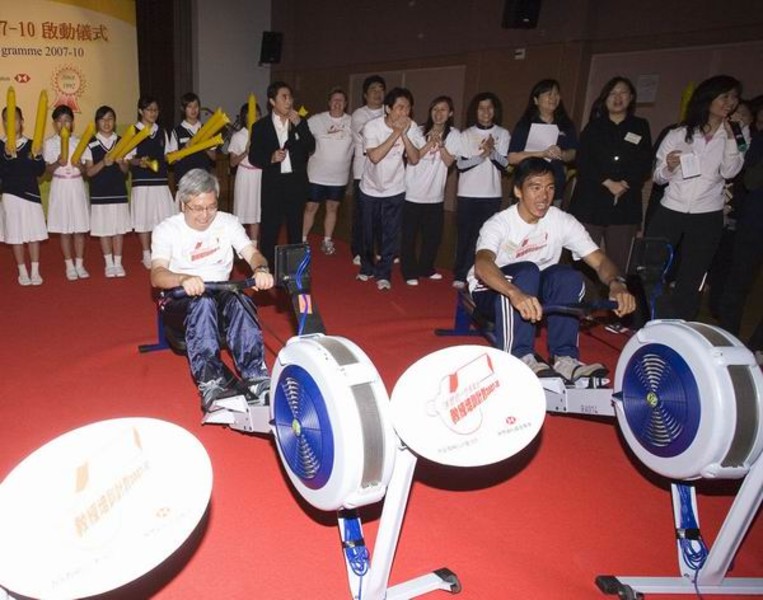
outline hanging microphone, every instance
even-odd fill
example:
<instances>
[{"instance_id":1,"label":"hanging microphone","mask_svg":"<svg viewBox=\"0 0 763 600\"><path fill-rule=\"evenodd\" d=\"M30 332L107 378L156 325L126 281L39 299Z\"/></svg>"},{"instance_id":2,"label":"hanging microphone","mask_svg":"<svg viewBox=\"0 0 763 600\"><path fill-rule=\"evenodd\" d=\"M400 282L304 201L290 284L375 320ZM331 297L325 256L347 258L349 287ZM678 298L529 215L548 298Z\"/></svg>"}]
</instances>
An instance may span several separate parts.
<instances>
[{"instance_id":1,"label":"hanging microphone","mask_svg":"<svg viewBox=\"0 0 763 600\"><path fill-rule=\"evenodd\" d=\"M739 122L735 121L729 121L729 124L733 133L739 152L745 152L748 147L747 142L743 134L741 126Z\"/></svg>"}]
</instances>

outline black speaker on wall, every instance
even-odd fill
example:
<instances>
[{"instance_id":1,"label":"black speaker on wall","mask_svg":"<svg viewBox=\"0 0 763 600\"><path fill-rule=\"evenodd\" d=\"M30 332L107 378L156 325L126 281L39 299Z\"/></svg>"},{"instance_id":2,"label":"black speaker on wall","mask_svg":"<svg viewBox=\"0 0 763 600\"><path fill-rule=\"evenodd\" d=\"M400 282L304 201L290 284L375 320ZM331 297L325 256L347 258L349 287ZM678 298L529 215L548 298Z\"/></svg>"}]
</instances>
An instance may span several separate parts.
<instances>
[{"instance_id":1,"label":"black speaker on wall","mask_svg":"<svg viewBox=\"0 0 763 600\"><path fill-rule=\"evenodd\" d=\"M541 0L505 0L502 24L502 28L533 29L537 27L541 5Z\"/></svg>"},{"instance_id":2,"label":"black speaker on wall","mask_svg":"<svg viewBox=\"0 0 763 600\"><path fill-rule=\"evenodd\" d=\"M264 31L262 37L260 56L259 64L275 64L280 63L283 38L283 34L279 32Z\"/></svg>"}]
</instances>

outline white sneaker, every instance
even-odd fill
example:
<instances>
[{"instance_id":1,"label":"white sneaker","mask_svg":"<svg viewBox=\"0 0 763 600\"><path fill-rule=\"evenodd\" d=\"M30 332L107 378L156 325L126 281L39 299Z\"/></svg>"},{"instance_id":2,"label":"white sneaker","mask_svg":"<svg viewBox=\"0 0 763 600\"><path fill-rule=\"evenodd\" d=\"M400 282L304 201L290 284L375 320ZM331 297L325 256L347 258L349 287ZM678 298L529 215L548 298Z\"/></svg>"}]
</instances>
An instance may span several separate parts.
<instances>
[{"instance_id":1,"label":"white sneaker","mask_svg":"<svg viewBox=\"0 0 763 600\"><path fill-rule=\"evenodd\" d=\"M400 262L400 258L396 256L393 259L393 263L395 264L399 264Z\"/></svg>"},{"instance_id":2,"label":"white sneaker","mask_svg":"<svg viewBox=\"0 0 763 600\"><path fill-rule=\"evenodd\" d=\"M144 256L141 262L146 269L149 270L151 269L151 261L150 256L148 257Z\"/></svg>"},{"instance_id":3,"label":"white sneaker","mask_svg":"<svg viewBox=\"0 0 763 600\"><path fill-rule=\"evenodd\" d=\"M538 359L533 353L529 353L520 358L521 361L530 368L537 377L549 377L555 375L549 365Z\"/></svg>"},{"instance_id":4,"label":"white sneaker","mask_svg":"<svg viewBox=\"0 0 763 600\"><path fill-rule=\"evenodd\" d=\"M24 286L28 286L32 285L32 282L29 276L25 273L26 274L20 274L18 277L18 281L19 285Z\"/></svg>"},{"instance_id":5,"label":"white sneaker","mask_svg":"<svg viewBox=\"0 0 763 600\"><path fill-rule=\"evenodd\" d=\"M392 289L391 288L391 282L385 279L381 279L377 281L377 289L381 291L388 290Z\"/></svg>"},{"instance_id":6,"label":"white sneaker","mask_svg":"<svg viewBox=\"0 0 763 600\"><path fill-rule=\"evenodd\" d=\"M556 357L553 366L553 370L569 382L573 382L582 377L604 377L608 373L608 369L600 363L592 363L588 365L572 357L566 356Z\"/></svg>"},{"instance_id":7,"label":"white sneaker","mask_svg":"<svg viewBox=\"0 0 763 600\"><path fill-rule=\"evenodd\" d=\"M420 284L419 283L418 279L412 278L413 279L408 279L406 280L406 284L410 286L417 286Z\"/></svg>"},{"instance_id":8,"label":"white sneaker","mask_svg":"<svg viewBox=\"0 0 763 600\"><path fill-rule=\"evenodd\" d=\"M75 271L78 278L82 279L86 279L90 277L89 272L83 267L85 266L75 266Z\"/></svg>"},{"instance_id":9,"label":"white sneaker","mask_svg":"<svg viewBox=\"0 0 763 600\"><path fill-rule=\"evenodd\" d=\"M360 266L361 262L361 259L359 255L355 255L352 261L353 265L358 266Z\"/></svg>"},{"instance_id":10,"label":"white sneaker","mask_svg":"<svg viewBox=\"0 0 763 600\"><path fill-rule=\"evenodd\" d=\"M356 279L360 281L365 282L369 280L369 279L373 277L372 275L368 275L361 273L356 274Z\"/></svg>"},{"instance_id":11,"label":"white sneaker","mask_svg":"<svg viewBox=\"0 0 763 600\"><path fill-rule=\"evenodd\" d=\"M42 285L43 281L44 281L40 274L39 273L35 273L30 277L31 285L36 286Z\"/></svg>"},{"instance_id":12,"label":"white sneaker","mask_svg":"<svg viewBox=\"0 0 763 600\"><path fill-rule=\"evenodd\" d=\"M114 265L113 269L114 271L114 276L117 277L124 277L126 276L126 272L124 268L121 264L117 265Z\"/></svg>"},{"instance_id":13,"label":"white sneaker","mask_svg":"<svg viewBox=\"0 0 763 600\"><path fill-rule=\"evenodd\" d=\"M106 266L104 272L106 278L112 278L116 277L115 267L113 266Z\"/></svg>"},{"instance_id":14,"label":"white sneaker","mask_svg":"<svg viewBox=\"0 0 763 600\"><path fill-rule=\"evenodd\" d=\"M465 289L466 285L467 284L463 281L459 280L454 280L452 284L452 287L458 290L462 290Z\"/></svg>"},{"instance_id":15,"label":"white sneaker","mask_svg":"<svg viewBox=\"0 0 763 600\"><path fill-rule=\"evenodd\" d=\"M443 275L440 273L436 272L427 277L431 280L441 280L443 279Z\"/></svg>"},{"instance_id":16,"label":"white sneaker","mask_svg":"<svg viewBox=\"0 0 763 600\"><path fill-rule=\"evenodd\" d=\"M77 271L74 267L68 268L67 266L66 271L66 278L70 281L74 281L78 279Z\"/></svg>"}]
</instances>

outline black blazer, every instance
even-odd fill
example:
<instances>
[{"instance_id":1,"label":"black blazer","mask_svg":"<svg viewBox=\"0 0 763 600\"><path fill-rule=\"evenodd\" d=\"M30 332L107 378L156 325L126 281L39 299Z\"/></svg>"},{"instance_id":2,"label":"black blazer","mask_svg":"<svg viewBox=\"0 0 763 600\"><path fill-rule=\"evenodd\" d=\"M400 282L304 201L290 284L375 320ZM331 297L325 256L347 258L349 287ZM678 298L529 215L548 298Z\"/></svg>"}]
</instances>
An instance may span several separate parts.
<instances>
[{"instance_id":1,"label":"black blazer","mask_svg":"<svg viewBox=\"0 0 763 600\"><path fill-rule=\"evenodd\" d=\"M271 158L274 152L280 148L271 113L268 116L257 121L252 127L250 148L248 157L251 164L263 170L263 184L281 176L281 163L271 163ZM294 176L307 180L307 164L309 157L315 150L315 140L308 127L306 119L302 119L297 126L289 125L289 134L284 148L288 149Z\"/></svg>"}]
</instances>

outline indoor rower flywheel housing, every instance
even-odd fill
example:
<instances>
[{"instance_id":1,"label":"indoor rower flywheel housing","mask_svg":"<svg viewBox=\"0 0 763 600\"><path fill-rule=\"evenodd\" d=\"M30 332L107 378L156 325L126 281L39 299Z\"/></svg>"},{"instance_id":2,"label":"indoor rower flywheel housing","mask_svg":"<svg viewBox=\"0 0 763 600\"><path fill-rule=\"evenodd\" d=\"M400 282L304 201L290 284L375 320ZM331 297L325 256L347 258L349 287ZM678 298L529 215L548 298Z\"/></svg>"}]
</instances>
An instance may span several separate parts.
<instances>
[{"instance_id":1,"label":"indoor rower flywheel housing","mask_svg":"<svg viewBox=\"0 0 763 600\"><path fill-rule=\"evenodd\" d=\"M271 418L278 451L291 482L304 499L317 508L328 511L361 506L378 501L384 496L394 465L397 440L389 414L389 398L379 373L365 353L356 345L345 338L316 334L292 338L279 353L272 375L271 404Z\"/></svg>"},{"instance_id":2,"label":"indoor rower flywheel housing","mask_svg":"<svg viewBox=\"0 0 763 600\"><path fill-rule=\"evenodd\" d=\"M738 339L721 329L710 325L676 320L651 321L633 336L626 345L618 362L615 379L615 409L620 427L629 446L644 464L657 473L674 480L688 480L702 478L742 478L763 450L763 375L752 354Z\"/></svg>"}]
</instances>

